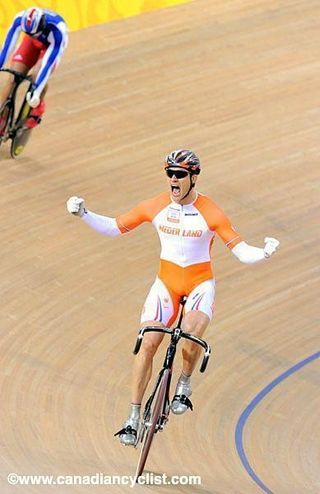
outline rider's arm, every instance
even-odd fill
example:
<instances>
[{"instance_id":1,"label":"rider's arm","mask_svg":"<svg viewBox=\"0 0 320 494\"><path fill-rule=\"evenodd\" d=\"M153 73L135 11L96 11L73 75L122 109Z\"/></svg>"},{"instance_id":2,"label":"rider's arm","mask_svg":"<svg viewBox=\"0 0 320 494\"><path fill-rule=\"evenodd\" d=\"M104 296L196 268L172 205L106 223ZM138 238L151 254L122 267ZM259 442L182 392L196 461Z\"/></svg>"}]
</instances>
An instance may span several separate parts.
<instances>
[{"instance_id":1,"label":"rider's arm","mask_svg":"<svg viewBox=\"0 0 320 494\"><path fill-rule=\"evenodd\" d=\"M92 228L99 232L109 236L116 236L130 231L146 221L151 222L158 212L170 201L169 194L162 194L154 198L144 201L143 201L127 213L121 215L116 218L112 218L94 213L91 211L86 209L84 199L77 196L73 196L69 198L66 205L68 212L79 217Z\"/></svg>"},{"instance_id":2,"label":"rider's arm","mask_svg":"<svg viewBox=\"0 0 320 494\"><path fill-rule=\"evenodd\" d=\"M229 219L226 215L220 208L216 207L214 218L214 222L213 229L219 236L228 248L232 250L236 245L242 242L242 238L232 225Z\"/></svg>"},{"instance_id":3,"label":"rider's arm","mask_svg":"<svg viewBox=\"0 0 320 494\"><path fill-rule=\"evenodd\" d=\"M7 33L0 55L0 68L3 68L14 49L16 45L19 35L21 31L21 23L22 13L18 13L15 18L13 22Z\"/></svg>"},{"instance_id":4,"label":"rider's arm","mask_svg":"<svg viewBox=\"0 0 320 494\"><path fill-rule=\"evenodd\" d=\"M82 218L83 221L98 232L108 236L116 236L129 231L140 225L142 223L148 220L144 203L140 203L140 204L127 213L117 217L118 218L113 218L97 214L89 210L85 209Z\"/></svg>"},{"instance_id":5,"label":"rider's arm","mask_svg":"<svg viewBox=\"0 0 320 494\"><path fill-rule=\"evenodd\" d=\"M265 248L260 248L252 246L241 239L240 235L236 232L227 216L221 210L217 212L215 230L222 239L227 247L229 247L231 251L237 258L237 259L246 264L254 264L269 258L276 250L280 243L276 239L265 237Z\"/></svg>"},{"instance_id":6,"label":"rider's arm","mask_svg":"<svg viewBox=\"0 0 320 494\"><path fill-rule=\"evenodd\" d=\"M68 199L66 204L68 212L79 217L92 228L99 232L108 236L116 236L129 231L146 221L152 221L152 214L156 208L157 211L159 204L159 201L155 200L143 201L130 211L115 218L100 215L86 209L84 199L77 196L73 196ZM155 208L156 203L158 206Z\"/></svg>"},{"instance_id":7,"label":"rider's arm","mask_svg":"<svg viewBox=\"0 0 320 494\"><path fill-rule=\"evenodd\" d=\"M245 241L241 241L241 242L231 249L232 253L242 262L248 264L253 264L265 260L268 256L265 255L264 249L255 247L247 244Z\"/></svg>"},{"instance_id":8,"label":"rider's arm","mask_svg":"<svg viewBox=\"0 0 320 494\"><path fill-rule=\"evenodd\" d=\"M147 208L148 201L143 201L127 213L121 215L116 218L117 225L121 233L126 233L132 230L143 223L147 221L152 221L148 214L148 206Z\"/></svg>"},{"instance_id":9,"label":"rider's arm","mask_svg":"<svg viewBox=\"0 0 320 494\"><path fill-rule=\"evenodd\" d=\"M243 241L239 243L234 247L232 249L233 254L242 262L249 264L253 264L266 259L270 258L276 251L279 246L280 242L275 238L265 237L265 244L264 248L259 248L248 245L247 243Z\"/></svg>"},{"instance_id":10,"label":"rider's arm","mask_svg":"<svg viewBox=\"0 0 320 494\"><path fill-rule=\"evenodd\" d=\"M162 193L152 198L142 201L137 206L127 213L119 216L116 218L117 224L122 234L130 231L145 222L152 222L159 212L171 202L169 193Z\"/></svg>"},{"instance_id":11,"label":"rider's arm","mask_svg":"<svg viewBox=\"0 0 320 494\"><path fill-rule=\"evenodd\" d=\"M48 36L49 47L48 47L42 60L41 66L34 83L35 91L39 96L44 88L53 69L55 65L59 60L67 44L68 37L66 24L61 21L58 24L54 25Z\"/></svg>"},{"instance_id":12,"label":"rider's arm","mask_svg":"<svg viewBox=\"0 0 320 494\"><path fill-rule=\"evenodd\" d=\"M121 232L117 225L116 219L109 217L97 214L86 209L81 219L92 228L98 232L108 236L114 237L121 234Z\"/></svg>"}]
</instances>

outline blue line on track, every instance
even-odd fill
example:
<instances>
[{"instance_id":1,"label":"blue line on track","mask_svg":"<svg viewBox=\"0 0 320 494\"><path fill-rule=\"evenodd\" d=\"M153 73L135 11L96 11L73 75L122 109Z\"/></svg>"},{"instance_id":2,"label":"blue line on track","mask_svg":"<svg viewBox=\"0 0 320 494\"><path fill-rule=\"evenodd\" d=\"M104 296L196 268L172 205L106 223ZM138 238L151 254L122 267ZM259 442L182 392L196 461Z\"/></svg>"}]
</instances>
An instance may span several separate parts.
<instances>
[{"instance_id":1,"label":"blue line on track","mask_svg":"<svg viewBox=\"0 0 320 494\"><path fill-rule=\"evenodd\" d=\"M257 485L267 494L273 494L271 490L267 487L254 471L249 462L245 453L243 443L243 433L246 422L252 412L263 399L269 393L280 383L305 366L320 357L320 351L313 354L307 358L296 364L283 373L275 379L257 394L244 410L241 415L237 423L235 434L235 441L238 454L243 465L247 472Z\"/></svg>"}]
</instances>

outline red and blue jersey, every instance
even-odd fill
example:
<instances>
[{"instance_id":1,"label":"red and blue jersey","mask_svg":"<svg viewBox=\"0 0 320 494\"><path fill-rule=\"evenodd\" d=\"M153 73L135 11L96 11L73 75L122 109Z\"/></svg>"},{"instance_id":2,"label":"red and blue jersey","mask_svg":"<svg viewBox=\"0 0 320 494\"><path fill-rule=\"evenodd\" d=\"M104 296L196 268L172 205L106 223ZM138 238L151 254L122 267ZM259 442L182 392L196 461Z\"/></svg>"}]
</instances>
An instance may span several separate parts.
<instances>
[{"instance_id":1,"label":"red and blue jersey","mask_svg":"<svg viewBox=\"0 0 320 494\"><path fill-rule=\"evenodd\" d=\"M46 25L44 30L35 34L25 34L42 44L45 52L39 72L34 83L34 87L40 94L43 89L53 69L59 61L63 52L67 45L68 39L68 33L66 24L63 18L58 14L49 10L43 9L45 15ZM22 32L21 23L23 16L24 10L16 15L11 26L8 31L0 55L0 69L4 66L14 49L20 34Z\"/></svg>"}]
</instances>

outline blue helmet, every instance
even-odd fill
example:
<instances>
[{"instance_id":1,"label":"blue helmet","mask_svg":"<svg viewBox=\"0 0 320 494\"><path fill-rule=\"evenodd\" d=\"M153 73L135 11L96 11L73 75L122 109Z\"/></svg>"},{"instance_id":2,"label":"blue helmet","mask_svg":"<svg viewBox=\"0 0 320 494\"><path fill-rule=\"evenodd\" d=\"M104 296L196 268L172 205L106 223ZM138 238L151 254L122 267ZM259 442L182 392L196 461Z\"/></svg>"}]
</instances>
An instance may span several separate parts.
<instances>
[{"instance_id":1,"label":"blue helmet","mask_svg":"<svg viewBox=\"0 0 320 494\"><path fill-rule=\"evenodd\" d=\"M29 7L23 14L21 21L21 30L27 34L32 35L42 31L45 27L46 22L45 17L43 10L37 7Z\"/></svg>"}]
</instances>

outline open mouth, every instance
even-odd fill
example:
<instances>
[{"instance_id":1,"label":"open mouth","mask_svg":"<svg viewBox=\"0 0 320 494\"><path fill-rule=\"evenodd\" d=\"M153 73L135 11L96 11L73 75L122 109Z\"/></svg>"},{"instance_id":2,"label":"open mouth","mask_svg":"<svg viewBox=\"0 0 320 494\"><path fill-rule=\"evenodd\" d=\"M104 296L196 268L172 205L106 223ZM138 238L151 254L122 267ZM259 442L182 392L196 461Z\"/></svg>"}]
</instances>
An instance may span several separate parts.
<instances>
[{"instance_id":1,"label":"open mouth","mask_svg":"<svg viewBox=\"0 0 320 494\"><path fill-rule=\"evenodd\" d=\"M172 195L176 197L180 195L180 187L177 185L171 185L171 187Z\"/></svg>"}]
</instances>

